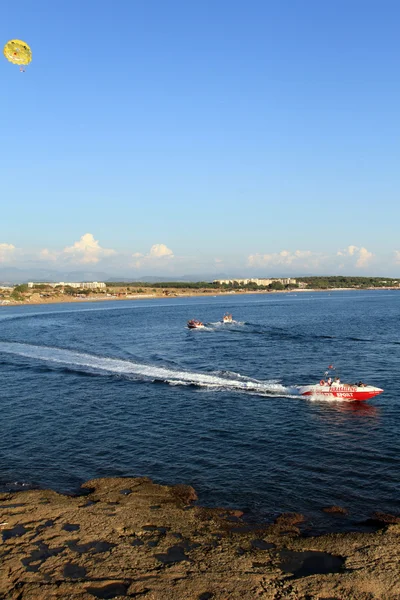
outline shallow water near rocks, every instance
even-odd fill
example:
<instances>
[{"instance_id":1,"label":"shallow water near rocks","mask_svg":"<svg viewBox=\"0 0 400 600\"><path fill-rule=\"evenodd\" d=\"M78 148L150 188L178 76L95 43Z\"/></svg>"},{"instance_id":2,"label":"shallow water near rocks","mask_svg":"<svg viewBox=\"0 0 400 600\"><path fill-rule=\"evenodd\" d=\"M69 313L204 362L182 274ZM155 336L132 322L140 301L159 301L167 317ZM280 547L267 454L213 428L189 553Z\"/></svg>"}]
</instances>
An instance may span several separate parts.
<instances>
[{"instance_id":1,"label":"shallow water near rocks","mask_svg":"<svg viewBox=\"0 0 400 600\"><path fill-rule=\"evenodd\" d=\"M118 582L114 583L108 584L102 586L94 587L96 586L89 587L85 590L90 594L95 597L100 599L105 600L111 599L117 597L126 596L129 585L123 583Z\"/></svg>"},{"instance_id":2,"label":"shallow water near rocks","mask_svg":"<svg viewBox=\"0 0 400 600\"><path fill-rule=\"evenodd\" d=\"M353 528L377 510L392 514L398 510L400 457L400 375L398 371L400 356L400 291L363 291L208 297L0 308L0 367L3 425L0 440L0 489L24 489L33 485L70 493L78 491L81 483L98 476L148 476L161 483L186 483L194 485L202 504L243 509L255 519L273 520L279 512L302 512L307 518L302 528L317 531ZM337 365L342 380L363 380L385 389L385 393L366 404L307 400L296 395L296 385L318 381L329 363ZM346 519L323 513L321 508L335 505L349 509ZM199 318L208 324L204 330L189 330L184 327L189 318ZM233 313L237 323L223 326L219 321L226 310Z\"/></svg>"},{"instance_id":3,"label":"shallow water near rocks","mask_svg":"<svg viewBox=\"0 0 400 600\"><path fill-rule=\"evenodd\" d=\"M344 559L340 556L336 556L321 552L311 551L296 552L288 550L283 550L279 553L281 560L279 567L283 572L293 574L293 578L298 578L316 574L320 574L337 573L342 571L344 563Z\"/></svg>"}]
</instances>

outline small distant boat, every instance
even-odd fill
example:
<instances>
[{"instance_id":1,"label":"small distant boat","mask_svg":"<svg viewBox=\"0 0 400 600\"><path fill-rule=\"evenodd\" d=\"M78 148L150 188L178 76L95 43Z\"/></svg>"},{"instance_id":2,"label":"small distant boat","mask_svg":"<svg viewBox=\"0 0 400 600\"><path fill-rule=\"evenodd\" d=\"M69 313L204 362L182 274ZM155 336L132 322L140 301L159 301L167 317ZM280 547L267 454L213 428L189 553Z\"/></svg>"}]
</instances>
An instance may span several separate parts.
<instances>
[{"instance_id":1,"label":"small distant boat","mask_svg":"<svg viewBox=\"0 0 400 600\"><path fill-rule=\"evenodd\" d=\"M201 321L194 319L187 321L187 327L190 329L200 328L204 328L205 327L203 323Z\"/></svg>"},{"instance_id":2,"label":"small distant boat","mask_svg":"<svg viewBox=\"0 0 400 600\"><path fill-rule=\"evenodd\" d=\"M305 396L320 398L354 401L366 401L382 393L384 390L380 388L364 384L361 382L354 384L347 384L339 382L334 382L330 384L326 380L321 380L318 384L314 384L300 387L300 395Z\"/></svg>"},{"instance_id":3,"label":"small distant boat","mask_svg":"<svg viewBox=\"0 0 400 600\"><path fill-rule=\"evenodd\" d=\"M225 323L233 323L233 319L232 314L226 313L223 317L222 322Z\"/></svg>"}]
</instances>

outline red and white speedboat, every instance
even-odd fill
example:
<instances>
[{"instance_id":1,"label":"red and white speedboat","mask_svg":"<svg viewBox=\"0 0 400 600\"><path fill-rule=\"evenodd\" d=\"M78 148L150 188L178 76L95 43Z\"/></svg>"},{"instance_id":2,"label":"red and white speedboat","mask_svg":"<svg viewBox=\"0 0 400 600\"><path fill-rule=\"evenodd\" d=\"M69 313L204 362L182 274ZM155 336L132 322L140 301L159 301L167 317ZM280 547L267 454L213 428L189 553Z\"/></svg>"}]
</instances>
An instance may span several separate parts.
<instances>
[{"instance_id":1,"label":"red and white speedboat","mask_svg":"<svg viewBox=\"0 0 400 600\"><path fill-rule=\"evenodd\" d=\"M194 319L188 321L187 326L190 329L200 328L204 328L204 324L201 321Z\"/></svg>"},{"instance_id":2,"label":"red and white speedboat","mask_svg":"<svg viewBox=\"0 0 400 600\"><path fill-rule=\"evenodd\" d=\"M365 401L382 393L384 390L380 388L367 385L361 383L357 384L349 384L333 382L329 386L328 382L321 380L319 384L317 384L300 387L300 395L319 398L321 398L354 401Z\"/></svg>"}]
</instances>

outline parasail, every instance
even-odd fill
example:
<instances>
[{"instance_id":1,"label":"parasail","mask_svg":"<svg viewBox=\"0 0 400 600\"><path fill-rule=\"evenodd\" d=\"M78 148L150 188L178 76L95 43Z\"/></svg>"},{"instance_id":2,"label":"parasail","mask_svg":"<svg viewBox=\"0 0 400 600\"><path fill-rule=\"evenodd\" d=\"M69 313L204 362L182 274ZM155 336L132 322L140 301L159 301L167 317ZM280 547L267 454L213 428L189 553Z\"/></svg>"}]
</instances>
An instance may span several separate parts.
<instances>
[{"instance_id":1,"label":"parasail","mask_svg":"<svg viewBox=\"0 0 400 600\"><path fill-rule=\"evenodd\" d=\"M9 41L5 44L3 52L6 59L10 62L14 64L20 65L20 70L23 71L23 66L27 65L31 62L32 58L32 53L31 49L27 43L21 40L14 39Z\"/></svg>"}]
</instances>

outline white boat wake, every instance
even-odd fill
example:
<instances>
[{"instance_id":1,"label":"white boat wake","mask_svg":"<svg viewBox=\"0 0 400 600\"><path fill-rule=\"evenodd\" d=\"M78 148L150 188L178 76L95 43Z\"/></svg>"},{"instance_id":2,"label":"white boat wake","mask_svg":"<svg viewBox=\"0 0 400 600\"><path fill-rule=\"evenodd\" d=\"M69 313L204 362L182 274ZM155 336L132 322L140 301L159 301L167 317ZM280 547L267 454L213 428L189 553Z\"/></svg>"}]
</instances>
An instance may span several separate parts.
<instances>
[{"instance_id":1,"label":"white boat wake","mask_svg":"<svg viewBox=\"0 0 400 600\"><path fill-rule=\"evenodd\" d=\"M12 354L50 363L57 363L80 371L85 370L99 372L105 372L128 378L162 381L171 385L193 385L205 388L232 391L242 391L264 396L298 397L298 390L294 387L286 387L274 380L266 381L249 378L233 372L205 373L187 371L162 367L126 360L98 356L66 349L11 342L0 342L0 353Z\"/></svg>"}]
</instances>

